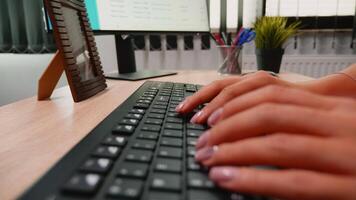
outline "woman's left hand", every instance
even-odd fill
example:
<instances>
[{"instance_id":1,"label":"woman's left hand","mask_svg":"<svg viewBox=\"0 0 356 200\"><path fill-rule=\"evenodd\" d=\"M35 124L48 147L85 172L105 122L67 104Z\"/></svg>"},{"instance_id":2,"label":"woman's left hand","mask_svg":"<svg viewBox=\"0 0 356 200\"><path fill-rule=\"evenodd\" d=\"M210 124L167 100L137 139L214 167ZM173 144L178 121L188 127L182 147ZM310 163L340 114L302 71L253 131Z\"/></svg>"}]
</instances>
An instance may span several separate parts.
<instances>
[{"instance_id":1,"label":"woman's left hand","mask_svg":"<svg viewBox=\"0 0 356 200\"><path fill-rule=\"evenodd\" d=\"M196 159L203 164L212 168L210 172L210 178L222 187L234 191L258 194L286 199L356 199L356 101L349 99L323 96L311 93L306 91L278 86L268 86L240 96L231 101L215 114L214 127L200 137L198 141ZM282 170L259 169L251 166L265 165L278 167Z\"/></svg>"}]
</instances>

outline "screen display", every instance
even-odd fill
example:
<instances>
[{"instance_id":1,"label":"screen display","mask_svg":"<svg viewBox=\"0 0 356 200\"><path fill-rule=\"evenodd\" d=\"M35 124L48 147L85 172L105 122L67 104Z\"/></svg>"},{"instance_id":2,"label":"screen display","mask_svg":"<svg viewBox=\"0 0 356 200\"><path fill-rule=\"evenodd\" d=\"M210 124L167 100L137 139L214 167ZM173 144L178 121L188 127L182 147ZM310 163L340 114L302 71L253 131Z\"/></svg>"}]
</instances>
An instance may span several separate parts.
<instances>
[{"instance_id":1,"label":"screen display","mask_svg":"<svg viewBox=\"0 0 356 200\"><path fill-rule=\"evenodd\" d=\"M91 25L93 30L114 31L122 31L165 32L209 32L209 25L207 5L207 0L85 0Z\"/></svg>"}]
</instances>

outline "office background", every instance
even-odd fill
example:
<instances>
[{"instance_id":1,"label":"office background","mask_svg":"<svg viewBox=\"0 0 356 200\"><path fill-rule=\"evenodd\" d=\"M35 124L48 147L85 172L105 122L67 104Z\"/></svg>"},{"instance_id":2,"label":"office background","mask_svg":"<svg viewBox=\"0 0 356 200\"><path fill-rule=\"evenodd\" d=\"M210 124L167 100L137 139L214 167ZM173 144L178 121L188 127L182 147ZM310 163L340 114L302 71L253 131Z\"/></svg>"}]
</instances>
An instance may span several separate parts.
<instances>
[{"instance_id":1,"label":"office background","mask_svg":"<svg viewBox=\"0 0 356 200\"><path fill-rule=\"evenodd\" d=\"M282 66L282 71L289 71L304 74L309 76L318 77L341 70L350 64L356 62L356 48L351 48L352 38L352 29L334 31L335 29L332 24L329 30L307 31L295 38L289 40ZM215 45L214 41L210 41L210 48L206 48L206 37L203 45L201 36L197 35L188 36L177 35L177 47L171 50L165 35L160 35L153 37L146 35L139 37L136 53L137 65L138 69L142 68L153 69L217 69L218 65L218 58L219 54ZM16 54L4 53L0 54L0 92L1 96L0 101L0 105L4 105L21 99L35 95L37 90L37 80L51 59L54 54L42 52L42 47L35 50L45 54L28 54L33 52L28 50L29 44L21 50L12 49L7 51L14 52L18 52ZM96 37L105 72L111 72L117 70L117 65L115 48L112 35ZM261 0L249 0L244 2L243 8L244 12L244 26L250 26L256 16L262 15ZM270 7L270 13L281 15L282 12L291 13L288 9L292 9L296 7L292 3L298 3L299 10L295 13L297 13L301 10L299 6L307 2L302 0L288 1L290 7L283 6L283 0L271 0L266 2ZM33 2L22 0L1 0L1 5L14 6L15 2L23 5L22 9L25 17L32 17L33 13L27 9L32 6L38 9L41 5L41 1L37 1L37 5ZM256 66L254 52L254 45L250 44L244 49L243 58L243 69L248 69L255 70ZM354 0L319 0L329 5L329 8L337 8L336 15L342 10L344 4L354 3ZM27 26L27 31L37 31L37 36L43 34L39 28L43 25L42 16L37 11L37 18L42 18L36 26ZM41 35L42 40L41 44L48 43L49 51L53 51L51 44L51 38L45 35ZM27 42L37 42L41 39L31 37L27 35ZM61 82L59 86L65 85L67 81L62 78ZM279 5L278 10L274 7L270 5ZM15 43L20 44L21 40L15 41ZM0 6L2 11L7 8ZM157 48L157 43L160 43L160 48ZM17 12L20 17L22 12ZM0 44L4 38L0 38ZM3 16L5 12L0 12ZM211 3L216 0L210 0ZM16 31L25 31L19 29ZM45 42L42 38L46 38ZM210 16L213 18L217 16Z\"/></svg>"}]
</instances>

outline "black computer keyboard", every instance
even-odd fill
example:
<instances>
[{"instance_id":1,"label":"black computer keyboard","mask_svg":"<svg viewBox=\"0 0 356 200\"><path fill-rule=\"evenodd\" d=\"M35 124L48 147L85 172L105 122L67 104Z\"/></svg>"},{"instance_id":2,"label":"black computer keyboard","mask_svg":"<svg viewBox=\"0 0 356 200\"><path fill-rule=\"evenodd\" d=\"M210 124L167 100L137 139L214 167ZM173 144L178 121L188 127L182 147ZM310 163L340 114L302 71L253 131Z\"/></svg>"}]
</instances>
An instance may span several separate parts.
<instances>
[{"instance_id":1,"label":"black computer keyboard","mask_svg":"<svg viewBox=\"0 0 356 200\"><path fill-rule=\"evenodd\" d=\"M94 129L31 188L19 199L44 200L74 199L111 199L168 200L213 200L224 199L233 200L260 199L260 197L245 196L241 194L227 192L216 187L213 182L208 179L208 170L194 161L195 150L195 144L198 138L207 127L202 125L191 124L189 121L194 112L186 116L181 116L175 112L176 106L186 97L199 90L200 86L188 84L156 82L149 81L144 84L120 106L115 110Z\"/></svg>"}]
</instances>

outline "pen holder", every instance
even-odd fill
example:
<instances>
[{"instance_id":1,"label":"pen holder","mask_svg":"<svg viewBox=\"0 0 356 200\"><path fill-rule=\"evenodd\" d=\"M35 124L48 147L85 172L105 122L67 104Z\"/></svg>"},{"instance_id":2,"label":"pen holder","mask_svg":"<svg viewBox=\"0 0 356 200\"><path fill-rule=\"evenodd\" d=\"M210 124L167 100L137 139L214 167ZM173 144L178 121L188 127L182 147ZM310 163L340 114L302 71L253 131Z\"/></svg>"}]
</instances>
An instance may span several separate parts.
<instances>
[{"instance_id":1,"label":"pen holder","mask_svg":"<svg viewBox=\"0 0 356 200\"><path fill-rule=\"evenodd\" d=\"M230 46L218 46L218 54L219 68L218 72L221 74L241 74L241 72L242 56L241 58L242 47Z\"/></svg>"}]
</instances>

